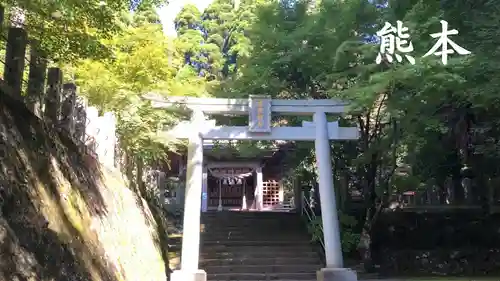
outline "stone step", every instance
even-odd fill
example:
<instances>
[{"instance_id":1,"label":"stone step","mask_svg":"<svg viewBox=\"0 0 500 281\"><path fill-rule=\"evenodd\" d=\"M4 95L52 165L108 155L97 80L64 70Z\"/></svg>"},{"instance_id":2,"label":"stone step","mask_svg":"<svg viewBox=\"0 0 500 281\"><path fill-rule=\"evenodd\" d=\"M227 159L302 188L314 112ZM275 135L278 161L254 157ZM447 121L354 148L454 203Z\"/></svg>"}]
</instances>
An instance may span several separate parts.
<instances>
[{"instance_id":1,"label":"stone step","mask_svg":"<svg viewBox=\"0 0 500 281\"><path fill-rule=\"evenodd\" d=\"M199 217L203 220L234 219L245 219L254 220L258 219L263 221L270 220L292 220L302 217L297 213L241 213L227 213L223 214L203 214Z\"/></svg>"},{"instance_id":2,"label":"stone step","mask_svg":"<svg viewBox=\"0 0 500 281\"><path fill-rule=\"evenodd\" d=\"M200 255L201 260L216 259L251 259L282 258L292 257L311 258L318 258L318 253L311 248L307 249L307 251L301 250L299 251L291 249L278 251L260 250L252 251L247 248L246 247L245 251L237 251L233 252L221 251L202 251Z\"/></svg>"},{"instance_id":3,"label":"stone step","mask_svg":"<svg viewBox=\"0 0 500 281\"><path fill-rule=\"evenodd\" d=\"M209 266L205 266L203 269L208 273L218 274L219 273L308 273L315 272L321 267L315 264L302 264L297 264L275 265L227 265Z\"/></svg>"},{"instance_id":4,"label":"stone step","mask_svg":"<svg viewBox=\"0 0 500 281\"><path fill-rule=\"evenodd\" d=\"M203 215L200 217L201 221L210 221L208 222L216 221L220 222L229 221L260 221L264 222L273 221L296 221L301 219L301 216L297 214L283 214L285 215L280 214L280 215L267 216L255 215L251 216L239 215L228 216L224 215L204 216Z\"/></svg>"},{"instance_id":5,"label":"stone step","mask_svg":"<svg viewBox=\"0 0 500 281\"><path fill-rule=\"evenodd\" d=\"M204 232L225 231L243 232L262 233L285 233L289 231L304 231L306 226L305 224L296 225L292 226L268 225L253 224L249 225L233 225L229 226L207 225L202 225L200 229Z\"/></svg>"},{"instance_id":6,"label":"stone step","mask_svg":"<svg viewBox=\"0 0 500 281\"><path fill-rule=\"evenodd\" d=\"M201 237L229 237L227 236L234 237L240 237L247 238L260 237L264 238L275 237L291 237L303 239L308 239L310 236L310 234L304 231L288 230L282 232L274 231L263 231L259 232L254 230L255 231L241 231L235 230L237 231L227 230L229 231L221 230L216 230L212 231L208 231L202 232L200 234Z\"/></svg>"},{"instance_id":7,"label":"stone step","mask_svg":"<svg viewBox=\"0 0 500 281\"><path fill-rule=\"evenodd\" d=\"M225 235L238 236L253 237L257 236L264 237L272 236L276 237L279 236L284 237L289 236L293 236L310 237L308 232L303 229L298 229L294 230L290 229L284 229L276 230L268 229L260 231L253 229L248 229L237 228L233 229L214 229L208 230L206 229L200 232L201 236L214 235L214 236L219 235Z\"/></svg>"},{"instance_id":8,"label":"stone step","mask_svg":"<svg viewBox=\"0 0 500 281\"><path fill-rule=\"evenodd\" d=\"M241 219L237 218L233 219L225 219L219 218L221 219L206 220L203 219L199 222L202 224L211 224L223 226L232 225L248 225L252 224L263 225L284 225L282 226L291 225L297 225L302 223L303 221L301 218L297 217L296 218L292 218L284 220L276 219L267 219L261 220L257 218L255 219Z\"/></svg>"},{"instance_id":9,"label":"stone step","mask_svg":"<svg viewBox=\"0 0 500 281\"><path fill-rule=\"evenodd\" d=\"M202 236L209 235L221 235L242 236L254 237L257 236L263 237L272 236L278 236L285 237L290 236L311 237L304 225L302 228L291 229L293 230L283 228L277 229L268 228L264 229L248 228L219 228L203 229L199 232Z\"/></svg>"},{"instance_id":10,"label":"stone step","mask_svg":"<svg viewBox=\"0 0 500 281\"><path fill-rule=\"evenodd\" d=\"M211 234L209 233L201 235L201 241L218 241L222 242L231 241L246 241L250 240L259 241L309 241L311 238L306 235L298 235L300 234L292 235L288 235L284 236L280 235L235 235L232 233L223 233Z\"/></svg>"},{"instance_id":11,"label":"stone step","mask_svg":"<svg viewBox=\"0 0 500 281\"><path fill-rule=\"evenodd\" d=\"M302 232L294 231L288 231L284 233L276 232L266 232L262 233L250 232L244 232L222 231L214 231L210 232L203 232L199 234L202 239L211 238L217 239L218 238L222 238L227 240L228 236L232 240L239 239L262 240L273 240L277 239L279 240L283 239L292 240L296 239L305 240L310 240L311 238L310 234Z\"/></svg>"},{"instance_id":12,"label":"stone step","mask_svg":"<svg viewBox=\"0 0 500 281\"><path fill-rule=\"evenodd\" d=\"M249 223L256 222L266 224L280 223L281 224L295 224L298 222L304 221L299 217L291 217L293 218L289 218L283 219L275 218L271 219L271 218L266 219L252 218L232 218L228 219L222 218L204 219L200 219L200 223L214 223L223 225L226 224L232 224Z\"/></svg>"},{"instance_id":13,"label":"stone step","mask_svg":"<svg viewBox=\"0 0 500 281\"><path fill-rule=\"evenodd\" d=\"M230 222L219 223L211 222L205 223L201 223L202 228L203 227L212 229L217 228L232 228L241 227L246 228L265 227L269 227L274 230L282 228L302 228L306 225L303 221L289 222L273 222L263 223L247 221L237 222L232 221Z\"/></svg>"},{"instance_id":14,"label":"stone step","mask_svg":"<svg viewBox=\"0 0 500 281\"><path fill-rule=\"evenodd\" d=\"M248 223L269 224L281 224L285 225L290 224L295 224L299 223L303 221L303 219L297 216L298 217L292 217L284 219L276 218L271 219L271 218L264 219L254 218L219 218L207 219L201 218L199 223L207 223L209 224L214 223L219 225L236 224Z\"/></svg>"},{"instance_id":15,"label":"stone step","mask_svg":"<svg viewBox=\"0 0 500 281\"><path fill-rule=\"evenodd\" d=\"M261 259L270 258L277 258L296 257L319 258L319 253L313 250L307 251L300 251L286 250L270 252L263 251L245 252L228 252L212 250L207 250L200 254L200 259L252 259L263 258Z\"/></svg>"},{"instance_id":16,"label":"stone step","mask_svg":"<svg viewBox=\"0 0 500 281\"><path fill-rule=\"evenodd\" d=\"M205 266L203 269L209 274L234 273L267 273L271 274L278 273L314 273L321 268L317 265L297 264L289 264L287 265L236 265L214 266Z\"/></svg>"},{"instance_id":17,"label":"stone step","mask_svg":"<svg viewBox=\"0 0 500 281\"><path fill-rule=\"evenodd\" d=\"M248 244L240 245L238 244L234 245L216 244L212 244L208 245L203 243L201 248L202 252L211 252L215 251L224 252L268 252L266 251L275 252L285 252L296 253L307 252L312 251L312 246L306 243L299 245L289 244L288 246L280 245L280 246L269 244L270 245Z\"/></svg>"},{"instance_id":18,"label":"stone step","mask_svg":"<svg viewBox=\"0 0 500 281\"><path fill-rule=\"evenodd\" d=\"M257 241L251 240L202 240L203 246L222 246L226 247L245 246L268 247L266 246L279 247L291 247L295 248L300 247L305 247L309 248L311 245L308 240L261 240Z\"/></svg>"},{"instance_id":19,"label":"stone step","mask_svg":"<svg viewBox=\"0 0 500 281\"><path fill-rule=\"evenodd\" d=\"M255 230L250 231L238 230L239 229L234 230L230 230L218 229L219 230L205 231L200 232L200 237L214 237L221 236L228 237L226 236L237 237L246 237L250 238L255 237L290 237L307 238L311 235L305 231L301 230L270 231L268 230L259 232Z\"/></svg>"},{"instance_id":20,"label":"stone step","mask_svg":"<svg viewBox=\"0 0 500 281\"><path fill-rule=\"evenodd\" d=\"M317 265L321 264L321 263L318 257L313 255L302 257L303 256L292 257L288 256L284 257L268 257L264 258L260 256L253 258L242 257L240 258L219 258L211 259L209 258L200 260L200 267L208 266L219 266L244 265L283 265L294 264L313 265Z\"/></svg>"},{"instance_id":21,"label":"stone step","mask_svg":"<svg viewBox=\"0 0 500 281\"><path fill-rule=\"evenodd\" d=\"M295 218L279 219L260 219L256 218L248 219L243 218L225 219L221 218L217 219L204 219L206 220L201 219L200 223L205 224L229 225L236 224L246 224L255 223L258 225L262 224L275 225L273 224L290 225L299 224L304 222L304 218L296 217Z\"/></svg>"},{"instance_id":22,"label":"stone step","mask_svg":"<svg viewBox=\"0 0 500 281\"><path fill-rule=\"evenodd\" d=\"M266 221L273 220L288 221L292 221L300 219L301 217L300 215L292 213L281 214L277 214L267 215L266 214L248 215L240 215L242 214L234 215L223 215L225 214L208 216L206 215L201 215L200 219L203 221L226 220L255 220Z\"/></svg>"},{"instance_id":23,"label":"stone step","mask_svg":"<svg viewBox=\"0 0 500 281\"><path fill-rule=\"evenodd\" d=\"M298 222L287 223L281 222L257 223L259 222L233 222L217 223L213 222L203 223L201 225L207 228L225 228L246 227L250 228L252 227L259 226L263 226L270 227L274 229L285 227L287 228L302 227L305 225L303 222L298 221Z\"/></svg>"},{"instance_id":24,"label":"stone step","mask_svg":"<svg viewBox=\"0 0 500 281\"><path fill-rule=\"evenodd\" d=\"M303 280L311 281L316 280L316 272L312 273L273 273L269 274L261 273L239 273L211 274L207 274L208 281L271 281L269 280L283 281L287 280L292 281L305 281Z\"/></svg>"},{"instance_id":25,"label":"stone step","mask_svg":"<svg viewBox=\"0 0 500 281\"><path fill-rule=\"evenodd\" d=\"M253 228L257 226L259 227L262 226L269 227L276 230L276 229L283 228L300 228L304 227L305 223L303 222L284 223L282 222L280 223L276 222L264 223L242 222L237 223L233 222L228 222L226 223L201 223L202 227L214 229L215 228L233 228L238 227Z\"/></svg>"},{"instance_id":26,"label":"stone step","mask_svg":"<svg viewBox=\"0 0 500 281\"><path fill-rule=\"evenodd\" d=\"M222 212L218 213L202 213L202 222L200 267L207 272L209 281L268 281L272 280L287 281L311 281L316 280L316 271L322 267L320 258L314 247L310 242L310 237L307 232L305 225L297 214L289 213L265 213Z\"/></svg>"}]
</instances>

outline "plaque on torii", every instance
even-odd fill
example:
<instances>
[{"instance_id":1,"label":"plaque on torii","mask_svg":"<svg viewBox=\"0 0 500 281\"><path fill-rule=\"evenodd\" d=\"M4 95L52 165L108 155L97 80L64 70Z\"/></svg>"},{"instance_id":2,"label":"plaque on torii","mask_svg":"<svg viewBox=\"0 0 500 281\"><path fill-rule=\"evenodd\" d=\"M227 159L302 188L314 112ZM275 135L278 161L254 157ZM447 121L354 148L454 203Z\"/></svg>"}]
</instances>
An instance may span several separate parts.
<instances>
[{"instance_id":1,"label":"plaque on torii","mask_svg":"<svg viewBox=\"0 0 500 281\"><path fill-rule=\"evenodd\" d=\"M270 96L258 96L254 95L249 97L248 127L248 131L252 133L264 133L268 134L271 133L272 122L271 101Z\"/></svg>"}]
</instances>

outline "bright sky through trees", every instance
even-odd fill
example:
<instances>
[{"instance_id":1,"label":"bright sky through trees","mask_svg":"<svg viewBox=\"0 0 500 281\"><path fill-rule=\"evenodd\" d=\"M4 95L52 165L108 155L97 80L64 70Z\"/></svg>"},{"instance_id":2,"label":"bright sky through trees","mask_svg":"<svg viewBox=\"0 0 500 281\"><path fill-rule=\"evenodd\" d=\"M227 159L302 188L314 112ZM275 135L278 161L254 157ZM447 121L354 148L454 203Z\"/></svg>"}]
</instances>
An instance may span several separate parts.
<instances>
[{"instance_id":1,"label":"bright sky through trees","mask_svg":"<svg viewBox=\"0 0 500 281\"><path fill-rule=\"evenodd\" d=\"M182 8L184 6L191 3L196 5L200 11L204 10L207 7L214 1L212 0L173 0L167 5L162 7L158 10L166 35L171 36L176 36L176 33L174 25L174 20L175 18Z\"/></svg>"}]
</instances>

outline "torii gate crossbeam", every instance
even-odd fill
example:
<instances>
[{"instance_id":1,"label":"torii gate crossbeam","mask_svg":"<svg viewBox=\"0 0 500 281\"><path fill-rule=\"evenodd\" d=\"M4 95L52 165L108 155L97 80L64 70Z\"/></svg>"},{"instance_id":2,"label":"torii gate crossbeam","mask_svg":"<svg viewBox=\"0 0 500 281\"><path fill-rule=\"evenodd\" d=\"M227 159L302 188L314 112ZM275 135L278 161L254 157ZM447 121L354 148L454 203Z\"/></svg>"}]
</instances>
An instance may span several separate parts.
<instances>
[{"instance_id":1,"label":"torii gate crossbeam","mask_svg":"<svg viewBox=\"0 0 500 281\"><path fill-rule=\"evenodd\" d=\"M218 140L273 140L296 141L312 141L316 139L316 128L313 122L303 122L303 125L299 127L272 127L269 133L261 134L249 132L248 127L244 126L219 126L215 125L215 120L200 121L203 125L195 125L191 122L183 122L171 129L162 132L163 135L182 139L188 139L193 130L197 130L203 139ZM358 133L358 128L354 127L339 127L338 122L328 122L328 136L329 140L351 140L357 137Z\"/></svg>"},{"instance_id":2,"label":"torii gate crossbeam","mask_svg":"<svg viewBox=\"0 0 500 281\"><path fill-rule=\"evenodd\" d=\"M236 140L280 140L315 141L316 156L317 160L324 241L325 247L326 267L318 272L318 280L352 281L357 280L356 273L343 267L340 233L333 180L329 140L353 140L359 138L359 132L357 127L339 127L337 122L328 122L326 113L341 113L346 111L346 103L333 100L277 100L264 96L251 96L248 100L242 99L215 99L180 97L171 98L167 99L153 94L148 94L143 97L150 100L154 108L161 108L186 107L192 111L191 121L182 123L171 129L160 133L177 138L188 139L188 162L187 167L181 264L181 269L172 273L172 281L206 281L206 273L198 268L199 258L200 232L200 215L203 179L203 139ZM294 115L313 115L313 122L305 122L299 127L272 127L271 120L271 114ZM217 126L213 120L206 120L205 114L220 114L249 115L249 126Z\"/></svg>"}]
</instances>

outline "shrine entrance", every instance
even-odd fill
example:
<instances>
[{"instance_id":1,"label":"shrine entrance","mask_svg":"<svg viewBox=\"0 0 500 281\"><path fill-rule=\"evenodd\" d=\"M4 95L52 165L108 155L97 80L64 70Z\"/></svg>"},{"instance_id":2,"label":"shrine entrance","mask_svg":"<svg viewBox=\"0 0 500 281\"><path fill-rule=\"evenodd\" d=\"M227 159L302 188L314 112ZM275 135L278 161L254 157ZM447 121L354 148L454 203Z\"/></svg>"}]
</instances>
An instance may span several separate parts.
<instances>
[{"instance_id":1,"label":"shrine entrance","mask_svg":"<svg viewBox=\"0 0 500 281\"><path fill-rule=\"evenodd\" d=\"M220 211L225 210L243 210L247 209L243 205L243 198L246 185L246 180L240 178L236 180L228 179L215 179L215 181L208 181L208 210L216 210Z\"/></svg>"},{"instance_id":2,"label":"shrine entrance","mask_svg":"<svg viewBox=\"0 0 500 281\"><path fill-rule=\"evenodd\" d=\"M253 182L254 169L247 167L243 167L239 168L235 167L228 167L224 168L208 168L207 190L208 196L208 203L207 210L215 210L219 211L226 210L247 210L251 209L251 198L255 190L254 181Z\"/></svg>"},{"instance_id":3,"label":"shrine entrance","mask_svg":"<svg viewBox=\"0 0 500 281\"><path fill-rule=\"evenodd\" d=\"M181 269L172 273L171 281L206 281L206 273L199 269L200 231L200 211L205 213L214 201L209 201L216 192L210 192L208 184L210 165L204 163L203 146L204 140L270 140L293 141L315 141L320 196L326 265L317 275L320 280L352 281L357 279L355 273L343 267L340 233L333 180L330 147L329 140L357 140L359 133L357 127L340 127L338 121L327 122L327 114L338 114L346 111L346 103L333 100L286 100L272 99L267 96L251 96L247 99L230 99L175 97L164 98L154 94L148 94L143 97L149 100L154 108L176 108L191 110L191 119L163 132L169 138L189 139L188 152L181 261ZM219 197L217 209L221 210L225 207L222 200L223 185L232 187L239 184L239 178L243 187L243 172L235 177L235 171L222 171L212 172L219 183ZM249 126L218 126L215 120L209 120L206 116L212 114L249 115ZM298 127L274 127L271 118L272 114L314 116L312 121L305 121ZM255 199L257 210L263 210L264 193L262 167L256 166ZM240 194L247 194L239 190L223 193L228 203L239 205Z\"/></svg>"}]
</instances>

